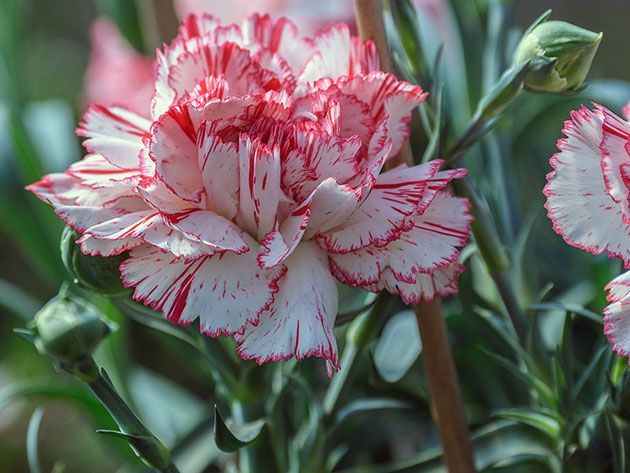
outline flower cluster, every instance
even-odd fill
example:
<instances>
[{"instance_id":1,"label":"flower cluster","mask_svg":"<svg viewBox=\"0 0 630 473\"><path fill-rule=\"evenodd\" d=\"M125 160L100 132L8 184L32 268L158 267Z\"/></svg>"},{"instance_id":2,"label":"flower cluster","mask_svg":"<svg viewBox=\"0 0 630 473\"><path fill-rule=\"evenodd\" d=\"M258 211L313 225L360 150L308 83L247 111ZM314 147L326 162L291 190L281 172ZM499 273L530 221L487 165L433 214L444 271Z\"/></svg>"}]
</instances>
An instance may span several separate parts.
<instances>
[{"instance_id":1,"label":"flower cluster","mask_svg":"<svg viewBox=\"0 0 630 473\"><path fill-rule=\"evenodd\" d=\"M468 201L453 197L443 189L452 179L464 176L464 170L439 171L440 161L409 167L403 165L381 173L386 161L400 151L409 134L410 112L426 98L422 89L380 71L374 45L352 36L347 25L332 26L311 38L300 37L291 21L254 15L239 25L222 26L210 16L188 16L173 43L158 52L150 120L120 107L91 106L78 130L90 154L63 173L49 175L29 188L82 236L78 241L84 253L105 256L131 252L120 268L124 285L134 288L134 298L158 311L175 324L189 324L198 319L202 331L211 336L234 335L240 356L260 362L311 356L324 357L330 370L339 366L334 327L338 304L337 281L372 291L389 290L409 302L450 294L456 290L459 249L469 238Z\"/></svg>"},{"instance_id":2,"label":"flower cluster","mask_svg":"<svg viewBox=\"0 0 630 473\"><path fill-rule=\"evenodd\" d=\"M551 165L555 170L547 175L548 182L544 191L547 198L546 207L555 231L563 237L567 243L595 254L607 253L611 257L618 257L623 260L626 268L630 267L630 123L597 104L592 111L584 107L571 113L571 120L567 121L563 131L566 136L558 142L559 152L551 158ZM614 350L624 357L630 355L630 273L627 272L609 283L606 289L610 291L608 297L610 304L605 310L605 332Z\"/></svg>"}]
</instances>

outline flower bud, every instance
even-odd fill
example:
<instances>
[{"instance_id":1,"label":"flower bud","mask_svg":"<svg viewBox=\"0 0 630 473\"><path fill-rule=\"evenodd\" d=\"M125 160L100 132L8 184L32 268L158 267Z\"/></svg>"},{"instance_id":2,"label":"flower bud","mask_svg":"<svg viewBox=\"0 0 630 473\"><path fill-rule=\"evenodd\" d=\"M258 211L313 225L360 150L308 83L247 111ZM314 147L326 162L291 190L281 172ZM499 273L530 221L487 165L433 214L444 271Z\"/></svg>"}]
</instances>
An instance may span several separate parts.
<instances>
[{"instance_id":1,"label":"flower bud","mask_svg":"<svg viewBox=\"0 0 630 473\"><path fill-rule=\"evenodd\" d=\"M93 352L104 338L116 328L115 324L104 319L96 308L79 299L69 298L66 294L61 294L47 303L36 315L33 324L33 343L39 352L52 358L59 366L84 380L97 375L96 367L93 362L91 356Z\"/></svg>"},{"instance_id":2,"label":"flower bud","mask_svg":"<svg viewBox=\"0 0 630 473\"><path fill-rule=\"evenodd\" d=\"M76 242L79 237L78 233L69 227L66 227L62 234L60 246L62 260L64 264L76 283L91 291L106 297L121 297L129 294L130 290L124 287L120 277L119 266L128 255L124 254L108 257L93 256L82 253L80 247Z\"/></svg>"},{"instance_id":3,"label":"flower bud","mask_svg":"<svg viewBox=\"0 0 630 473\"><path fill-rule=\"evenodd\" d=\"M588 74L593 60L604 34L590 31L563 21L546 21L551 12L547 12L536 21L524 34L516 50L514 58L514 65L529 61L530 65L529 72L525 81L525 88L531 92L552 93L567 93L579 91Z\"/></svg>"}]
</instances>

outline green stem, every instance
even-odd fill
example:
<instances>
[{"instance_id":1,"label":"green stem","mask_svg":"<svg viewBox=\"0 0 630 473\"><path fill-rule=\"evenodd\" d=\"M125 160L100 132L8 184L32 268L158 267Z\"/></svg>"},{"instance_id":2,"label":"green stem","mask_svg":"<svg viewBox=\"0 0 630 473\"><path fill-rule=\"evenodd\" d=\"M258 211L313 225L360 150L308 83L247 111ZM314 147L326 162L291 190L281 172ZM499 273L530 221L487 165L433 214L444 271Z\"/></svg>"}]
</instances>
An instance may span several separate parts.
<instances>
[{"instance_id":1,"label":"green stem","mask_svg":"<svg viewBox=\"0 0 630 473\"><path fill-rule=\"evenodd\" d=\"M85 372L97 372L96 376L89 380L84 380L90 389L107 409L118 425L122 433L128 435L130 444L138 456L146 463L161 473L179 473L178 469L172 462L170 452L144 425L120 395L106 375L103 370L98 371L94 362L91 357L88 361L89 369Z\"/></svg>"},{"instance_id":2,"label":"green stem","mask_svg":"<svg viewBox=\"0 0 630 473\"><path fill-rule=\"evenodd\" d=\"M251 448L241 448L238 452L238 469L240 473L256 473L256 462L254 457L254 453ZM235 401L232 405L232 415L235 421L242 425L243 424L247 423L247 418L246 407L240 401Z\"/></svg>"}]
</instances>

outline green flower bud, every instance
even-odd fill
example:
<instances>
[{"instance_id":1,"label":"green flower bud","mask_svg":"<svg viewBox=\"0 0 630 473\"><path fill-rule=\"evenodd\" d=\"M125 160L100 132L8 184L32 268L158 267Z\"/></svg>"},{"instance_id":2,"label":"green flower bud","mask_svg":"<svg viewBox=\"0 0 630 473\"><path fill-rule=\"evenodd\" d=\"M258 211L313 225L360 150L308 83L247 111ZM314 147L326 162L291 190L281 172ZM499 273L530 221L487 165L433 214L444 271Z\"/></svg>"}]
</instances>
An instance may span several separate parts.
<instances>
[{"instance_id":1,"label":"green flower bud","mask_svg":"<svg viewBox=\"0 0 630 473\"><path fill-rule=\"evenodd\" d=\"M529 61L530 65L529 72L525 81L525 88L531 92L552 93L568 93L580 91L589 72L591 65L604 34L590 31L563 21L547 21L550 11L541 16L525 33L518 46L514 56L514 65Z\"/></svg>"},{"instance_id":2,"label":"green flower bud","mask_svg":"<svg viewBox=\"0 0 630 473\"><path fill-rule=\"evenodd\" d=\"M124 297L130 293L130 289L124 287L120 277L119 265L128 257L126 253L119 255L108 257L93 256L82 253L80 247L76 242L79 237L78 233L68 226L63 231L60 244L62 260L64 264L76 283L91 291L106 297Z\"/></svg>"},{"instance_id":3,"label":"green flower bud","mask_svg":"<svg viewBox=\"0 0 630 473\"><path fill-rule=\"evenodd\" d=\"M85 380L95 377L98 373L91 356L93 352L104 338L116 328L115 324L104 319L96 308L79 299L71 298L63 294L52 299L36 314L33 324L33 343L39 352L52 358L59 367Z\"/></svg>"}]
</instances>

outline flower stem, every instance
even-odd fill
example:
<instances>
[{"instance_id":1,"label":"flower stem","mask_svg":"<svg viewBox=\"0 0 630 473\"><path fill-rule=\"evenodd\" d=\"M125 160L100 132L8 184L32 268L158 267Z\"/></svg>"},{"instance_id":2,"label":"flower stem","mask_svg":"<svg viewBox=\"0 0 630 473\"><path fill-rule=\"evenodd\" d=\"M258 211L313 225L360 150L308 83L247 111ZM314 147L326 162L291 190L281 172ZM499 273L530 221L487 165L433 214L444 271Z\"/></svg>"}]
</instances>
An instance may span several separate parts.
<instances>
[{"instance_id":1,"label":"flower stem","mask_svg":"<svg viewBox=\"0 0 630 473\"><path fill-rule=\"evenodd\" d=\"M238 453L239 471L242 473L256 473L256 463L254 453L251 448L241 448ZM235 401L232 406L232 413L235 421L244 424L248 421L246 412L246 408L242 402Z\"/></svg>"},{"instance_id":2,"label":"flower stem","mask_svg":"<svg viewBox=\"0 0 630 473\"><path fill-rule=\"evenodd\" d=\"M116 390L104 371L100 370L94 379L85 381L88 386L110 413L136 453L145 463L163 473L180 473L171 460L170 452L144 425ZM94 360L90 361L95 369Z\"/></svg>"},{"instance_id":3,"label":"flower stem","mask_svg":"<svg viewBox=\"0 0 630 473\"><path fill-rule=\"evenodd\" d=\"M450 473L476 473L468 429L465 419L461 393L455 370L440 300L431 302L423 302L414 305L423 343L423 349L427 375L432 399L432 416L440 434L445 460ZM363 40L371 39L375 42L383 70L391 72L392 68L383 18L381 0L354 0L358 29ZM399 155L388 163L389 168L405 161L410 166L415 163L408 143ZM478 135L480 123L473 123L465 137Z\"/></svg>"},{"instance_id":4,"label":"flower stem","mask_svg":"<svg viewBox=\"0 0 630 473\"><path fill-rule=\"evenodd\" d=\"M432 415L438 427L446 464L450 473L472 473L476 471L473 459L473 453L466 422L461 393L457 379L452 353L440 300L430 302L422 301L414 306L416 313L423 346L423 360L429 383Z\"/></svg>"}]
</instances>

